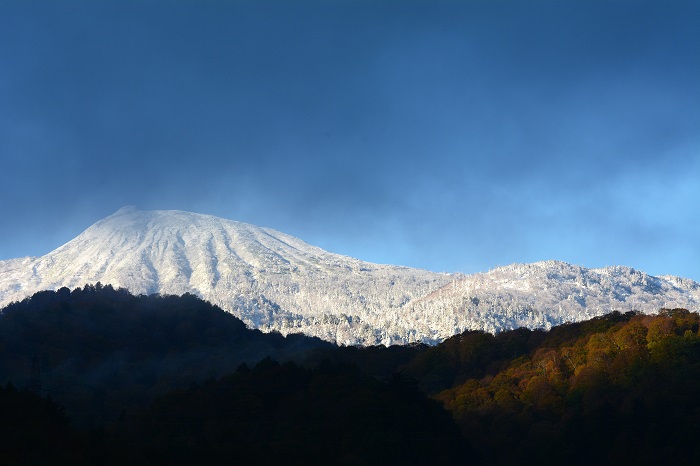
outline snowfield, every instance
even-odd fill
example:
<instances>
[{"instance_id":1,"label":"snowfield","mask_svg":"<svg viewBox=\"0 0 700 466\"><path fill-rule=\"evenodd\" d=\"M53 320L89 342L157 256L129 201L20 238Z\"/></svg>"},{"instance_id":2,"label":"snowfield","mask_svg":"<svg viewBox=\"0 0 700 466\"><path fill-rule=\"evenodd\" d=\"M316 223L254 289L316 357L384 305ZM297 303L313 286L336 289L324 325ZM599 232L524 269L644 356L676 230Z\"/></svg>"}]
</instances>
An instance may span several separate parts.
<instances>
[{"instance_id":1,"label":"snowfield","mask_svg":"<svg viewBox=\"0 0 700 466\"><path fill-rule=\"evenodd\" d=\"M546 328L568 321L578 321L615 310L651 313L663 308L682 307L697 311L700 300L700 284L691 280L671 276L655 277L623 266L589 269L556 261L516 264L473 275L438 273L404 267L374 264L322 250L299 239L274 230L200 214L178 211L143 211L129 206L96 223L71 241L44 256L0 261L0 307L29 296L38 291L78 287L99 282L125 288L136 294L196 294L241 318L249 327L284 333L302 333L343 345L406 344L417 342L435 343L470 328L494 332L517 327Z\"/></svg>"}]
</instances>

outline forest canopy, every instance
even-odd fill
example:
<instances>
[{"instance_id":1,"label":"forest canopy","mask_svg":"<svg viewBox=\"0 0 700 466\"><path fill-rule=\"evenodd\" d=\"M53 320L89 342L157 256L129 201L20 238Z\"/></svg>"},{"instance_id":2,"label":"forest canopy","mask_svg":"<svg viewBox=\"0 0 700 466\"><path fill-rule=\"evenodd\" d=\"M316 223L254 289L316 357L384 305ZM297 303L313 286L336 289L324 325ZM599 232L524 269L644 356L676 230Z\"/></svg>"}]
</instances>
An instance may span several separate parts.
<instances>
[{"instance_id":1,"label":"forest canopy","mask_svg":"<svg viewBox=\"0 0 700 466\"><path fill-rule=\"evenodd\" d=\"M376 464L399 461L405 464L515 464L697 464L700 459L698 395L700 391L700 317L684 309L664 309L653 315L615 312L583 322L561 325L546 331L521 329L492 334L470 330L434 346L340 347L299 335L286 337L247 329L239 319L193 296L133 296L124 291L98 285L72 291L64 289L39 293L0 311L0 403L4 408L0 428L14 439L12 449L3 450L3 464L22 464L33 458L55 464L183 464L197 460L202 464L218 464L234 456L252 465L284 461L288 464Z\"/></svg>"}]
</instances>

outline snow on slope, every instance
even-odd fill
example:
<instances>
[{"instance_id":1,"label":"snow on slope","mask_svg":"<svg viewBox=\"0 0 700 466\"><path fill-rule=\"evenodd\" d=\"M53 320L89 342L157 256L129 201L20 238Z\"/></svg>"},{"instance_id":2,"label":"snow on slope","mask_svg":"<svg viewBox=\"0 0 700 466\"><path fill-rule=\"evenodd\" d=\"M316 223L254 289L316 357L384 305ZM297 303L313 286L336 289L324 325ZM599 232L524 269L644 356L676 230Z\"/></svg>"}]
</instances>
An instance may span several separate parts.
<instances>
[{"instance_id":1,"label":"snow on slope","mask_svg":"<svg viewBox=\"0 0 700 466\"><path fill-rule=\"evenodd\" d=\"M348 257L330 253L278 231L210 216L177 211L141 211L134 208L122 208L114 214L96 223L74 239L43 257L0 261L0 307L44 289L72 288L97 282L125 288L136 294L181 294L188 292L201 296L238 316L252 327L283 332L302 332L343 344L372 344L402 340L409 330L402 327L401 308L406 302L434 291L453 279L449 275L402 267L372 264ZM386 316L397 314L394 324L385 323Z\"/></svg>"},{"instance_id":2,"label":"snow on slope","mask_svg":"<svg viewBox=\"0 0 700 466\"><path fill-rule=\"evenodd\" d=\"M71 241L42 257L0 261L0 307L44 289L72 288L95 282L126 288L135 294L196 294L235 314L250 326L267 331L301 332L341 344L386 344L422 341L434 343L467 329L480 329L492 332L521 326L547 328L562 322L581 320L613 310L654 312L663 307L685 307L696 311L700 302L700 284L675 277L653 277L628 268L587 269L559 262L544 262L498 268L487 273L471 275L437 273L403 267L373 264L331 253L274 230L205 215L176 211L141 211L134 208L124 208L98 222Z\"/></svg>"},{"instance_id":3,"label":"snow on slope","mask_svg":"<svg viewBox=\"0 0 700 466\"><path fill-rule=\"evenodd\" d=\"M557 261L545 261L531 264L515 264L490 271L459 278L437 291L410 304L414 312L419 314L428 310L434 314L446 316L446 320L454 322L456 330L479 329L494 333L501 330L523 327L548 329L557 324L584 320L616 310L623 312L633 310L651 314L663 308L683 307L692 310L700 310L700 284L691 280L671 276L655 277L628 267L617 266L598 269L590 269Z\"/></svg>"}]
</instances>

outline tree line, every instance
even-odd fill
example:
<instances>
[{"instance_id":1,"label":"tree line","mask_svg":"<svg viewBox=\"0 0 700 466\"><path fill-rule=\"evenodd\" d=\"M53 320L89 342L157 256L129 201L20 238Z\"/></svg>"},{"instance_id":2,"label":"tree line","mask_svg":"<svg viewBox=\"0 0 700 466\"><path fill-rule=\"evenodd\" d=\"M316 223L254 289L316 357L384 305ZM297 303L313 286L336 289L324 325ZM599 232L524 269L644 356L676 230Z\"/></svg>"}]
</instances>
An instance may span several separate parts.
<instances>
[{"instance_id":1,"label":"tree line","mask_svg":"<svg viewBox=\"0 0 700 466\"><path fill-rule=\"evenodd\" d=\"M657 315L615 312L583 322L557 326L548 331L520 329L493 334L476 331L463 332L435 346L336 347L309 337L266 334L246 328L238 319L195 297L134 296L110 287L94 286L72 291L41 292L0 312L0 437L11 440L12 448L0 448L1 464L237 464L615 464L698 464L700 450L695 439L700 431L697 397L700 392L700 320L698 314L683 309L661 310ZM44 392L30 391L31 363L38 358Z\"/></svg>"}]
</instances>

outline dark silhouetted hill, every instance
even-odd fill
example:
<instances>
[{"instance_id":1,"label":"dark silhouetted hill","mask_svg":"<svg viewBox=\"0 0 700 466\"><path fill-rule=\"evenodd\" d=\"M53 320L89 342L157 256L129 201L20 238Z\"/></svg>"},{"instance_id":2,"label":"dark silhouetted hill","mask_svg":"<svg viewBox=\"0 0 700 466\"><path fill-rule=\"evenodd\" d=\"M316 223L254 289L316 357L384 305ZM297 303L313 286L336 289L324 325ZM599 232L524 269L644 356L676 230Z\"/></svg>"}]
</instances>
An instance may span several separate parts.
<instances>
[{"instance_id":1,"label":"dark silhouetted hill","mask_svg":"<svg viewBox=\"0 0 700 466\"><path fill-rule=\"evenodd\" d=\"M70 291L65 288L37 293L30 298L7 306L0 315L0 384L11 382L21 387L30 386L33 361L39 372L42 390L67 408L68 417L80 424L100 425L123 418L136 406L144 406L157 394L232 372L243 362L253 364L266 357L287 360L301 357L307 349L332 346L318 339L298 335L282 336L248 329L238 318L192 295L176 296L133 296L126 291L98 285Z\"/></svg>"},{"instance_id":2,"label":"dark silhouetted hill","mask_svg":"<svg viewBox=\"0 0 700 466\"><path fill-rule=\"evenodd\" d=\"M700 316L684 309L661 310L657 315L615 312L583 322L560 325L546 332L521 329L494 334L468 331L435 346L369 347L338 347L302 336L287 337L250 330L233 316L189 294L181 297L138 296L98 285L72 291L43 292L3 310L0 316L0 434L14 443L0 455L1 464L429 464L537 465L700 464L700 403ZM57 454L59 439L67 450ZM32 387L38 394L14 388Z\"/></svg>"},{"instance_id":3,"label":"dark silhouetted hill","mask_svg":"<svg viewBox=\"0 0 700 466\"><path fill-rule=\"evenodd\" d=\"M119 439L129 447L120 449L123 455L116 455L118 464L173 464L326 465L330 464L359 465L399 464L412 465L435 464L445 465L474 464L473 452L448 414L438 402L428 398L407 380L397 377L388 382L382 382L361 372L357 366L324 363L313 369L305 369L293 363L280 364L271 360L264 360L251 369L244 365L233 375L158 397L151 407L124 429L116 430Z\"/></svg>"}]
</instances>

